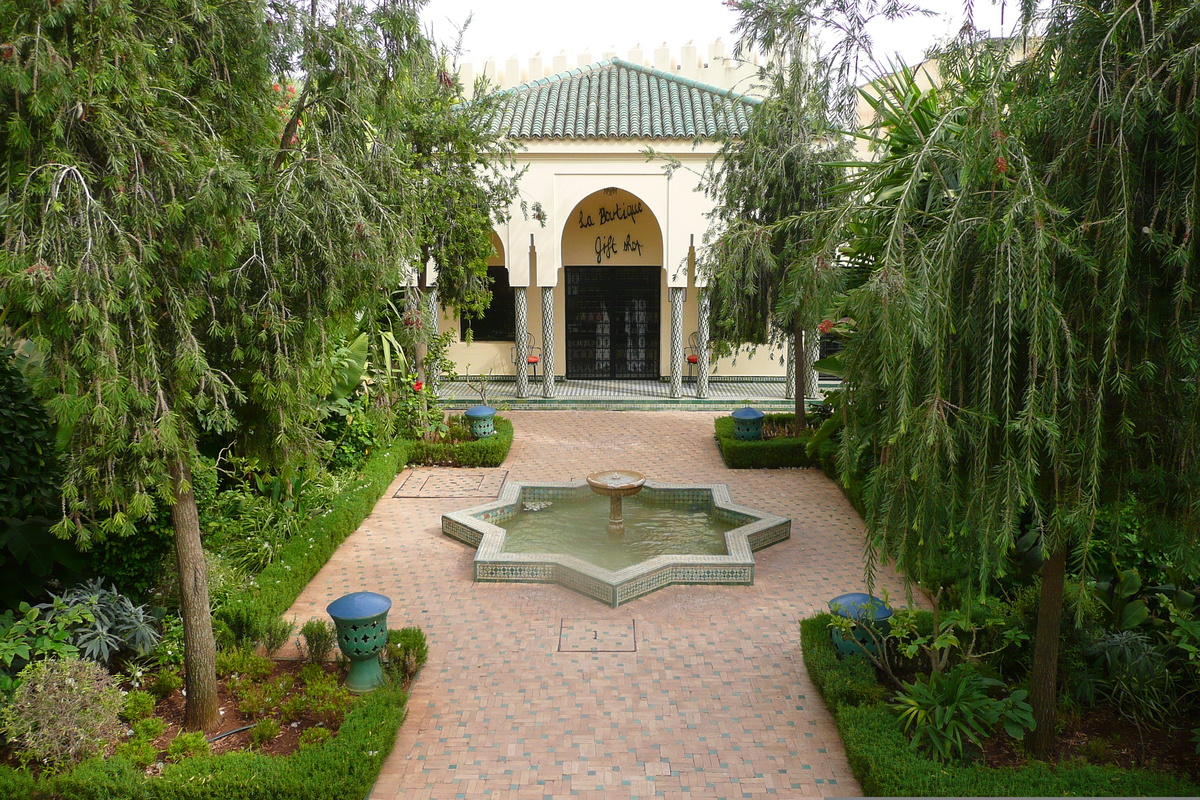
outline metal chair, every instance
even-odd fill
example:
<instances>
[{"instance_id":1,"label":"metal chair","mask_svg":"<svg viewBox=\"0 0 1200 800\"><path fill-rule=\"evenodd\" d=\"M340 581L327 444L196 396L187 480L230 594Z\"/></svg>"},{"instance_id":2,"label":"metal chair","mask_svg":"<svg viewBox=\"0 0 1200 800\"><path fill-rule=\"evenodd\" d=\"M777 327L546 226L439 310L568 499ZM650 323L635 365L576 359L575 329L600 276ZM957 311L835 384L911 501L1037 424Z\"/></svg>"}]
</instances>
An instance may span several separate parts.
<instances>
[{"instance_id":1,"label":"metal chair","mask_svg":"<svg viewBox=\"0 0 1200 800\"><path fill-rule=\"evenodd\" d=\"M532 371L530 378L537 379L537 369L541 359L541 348L535 345L535 340L532 334L527 333L526 360L526 364ZM510 350L510 356L511 360L514 365L518 365L518 348L514 345Z\"/></svg>"},{"instance_id":2,"label":"metal chair","mask_svg":"<svg viewBox=\"0 0 1200 800\"><path fill-rule=\"evenodd\" d=\"M693 380L692 375L693 369L698 369L700 354L698 331L692 333L689 338L689 343L685 350L685 360L688 370L688 379L690 383Z\"/></svg>"}]
</instances>

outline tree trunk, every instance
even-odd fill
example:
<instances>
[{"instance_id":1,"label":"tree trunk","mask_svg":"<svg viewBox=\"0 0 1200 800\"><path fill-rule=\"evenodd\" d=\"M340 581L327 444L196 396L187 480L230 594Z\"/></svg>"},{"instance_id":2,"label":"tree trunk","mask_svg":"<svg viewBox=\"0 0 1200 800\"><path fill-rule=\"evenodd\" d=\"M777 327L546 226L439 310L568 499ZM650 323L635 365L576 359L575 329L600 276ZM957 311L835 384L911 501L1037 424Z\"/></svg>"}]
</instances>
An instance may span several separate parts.
<instances>
[{"instance_id":1,"label":"tree trunk","mask_svg":"<svg viewBox=\"0 0 1200 800\"><path fill-rule=\"evenodd\" d=\"M1066 548L1060 544L1043 563L1041 573L1042 582L1038 613L1034 654L1031 675L1030 701L1036 725L1030 740L1030 751L1036 758L1045 759L1052 755L1056 738L1057 670L1064 597Z\"/></svg>"},{"instance_id":2,"label":"tree trunk","mask_svg":"<svg viewBox=\"0 0 1200 800\"><path fill-rule=\"evenodd\" d=\"M184 727L189 730L214 731L220 722L215 664L215 646L204 555L201 544L198 514L189 465L181 459L176 459L170 466L175 501L172 510L184 636L185 682L186 697Z\"/></svg>"},{"instance_id":3,"label":"tree trunk","mask_svg":"<svg viewBox=\"0 0 1200 800\"><path fill-rule=\"evenodd\" d=\"M794 396L795 404L794 415L794 427L797 433L808 428L806 416L806 397L807 375L810 370L808 359L808 349L805 341L804 330L801 324L797 322L794 326L793 337L793 361L795 377Z\"/></svg>"}]
</instances>

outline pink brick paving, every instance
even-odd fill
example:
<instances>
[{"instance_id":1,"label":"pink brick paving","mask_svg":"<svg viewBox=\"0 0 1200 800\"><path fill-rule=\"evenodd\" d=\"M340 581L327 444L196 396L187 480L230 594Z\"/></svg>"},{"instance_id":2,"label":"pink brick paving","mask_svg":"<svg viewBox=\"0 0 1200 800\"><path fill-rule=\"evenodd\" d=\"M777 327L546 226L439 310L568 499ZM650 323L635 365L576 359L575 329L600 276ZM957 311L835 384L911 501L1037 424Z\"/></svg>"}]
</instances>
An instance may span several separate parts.
<instances>
[{"instance_id":1,"label":"pink brick paving","mask_svg":"<svg viewBox=\"0 0 1200 800\"><path fill-rule=\"evenodd\" d=\"M440 534L440 514L480 503L478 498L393 498L408 473L399 476L372 514L307 587L288 614L302 623L347 591L378 591L394 600L388 627L420 625L429 637L430 658L414 686L406 720L370 797L380 800L479 798L748 798L862 794L847 765L835 727L802 665L797 622L838 594L861 589L862 523L835 486L817 470L726 470L715 447L711 412L524 411L509 414L518 433L506 464L509 480L572 480L606 467L630 468L661 482L715 482L728 484L734 501L792 518L792 539L759 552L753 587L672 586L614 609L554 585L476 584L471 580L473 549ZM899 579L889 572L879 582L895 597L903 596Z\"/></svg>"}]
</instances>

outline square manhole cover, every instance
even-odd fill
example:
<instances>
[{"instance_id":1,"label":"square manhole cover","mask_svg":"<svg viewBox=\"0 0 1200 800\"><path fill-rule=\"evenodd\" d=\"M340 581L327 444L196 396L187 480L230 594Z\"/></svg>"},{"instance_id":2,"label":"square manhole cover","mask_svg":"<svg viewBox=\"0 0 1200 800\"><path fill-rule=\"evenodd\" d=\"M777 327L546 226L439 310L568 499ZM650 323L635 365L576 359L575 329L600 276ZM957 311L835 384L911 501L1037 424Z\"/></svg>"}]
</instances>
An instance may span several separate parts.
<instances>
[{"instance_id":1,"label":"square manhole cover","mask_svg":"<svg viewBox=\"0 0 1200 800\"><path fill-rule=\"evenodd\" d=\"M613 620L595 621L562 619L558 652L636 652L636 622L632 620Z\"/></svg>"},{"instance_id":2,"label":"square manhole cover","mask_svg":"<svg viewBox=\"0 0 1200 800\"><path fill-rule=\"evenodd\" d=\"M475 497L492 498L497 497L507 475L507 469L480 469L466 470L451 468L441 469L413 469L404 479L393 496L395 498L471 498Z\"/></svg>"}]
</instances>

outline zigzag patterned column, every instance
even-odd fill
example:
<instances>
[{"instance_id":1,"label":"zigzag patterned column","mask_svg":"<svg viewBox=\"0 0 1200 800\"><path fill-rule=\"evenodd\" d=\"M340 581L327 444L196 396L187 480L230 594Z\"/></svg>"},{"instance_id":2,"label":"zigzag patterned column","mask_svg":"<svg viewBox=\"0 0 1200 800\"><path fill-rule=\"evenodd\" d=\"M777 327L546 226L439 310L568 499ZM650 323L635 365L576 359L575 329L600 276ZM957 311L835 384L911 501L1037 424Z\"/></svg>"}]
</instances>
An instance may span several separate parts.
<instances>
[{"instance_id":1,"label":"zigzag patterned column","mask_svg":"<svg viewBox=\"0 0 1200 800\"><path fill-rule=\"evenodd\" d=\"M701 399L709 397L710 319L710 312L711 300L707 289L698 289L698 334L697 339L698 351L696 397Z\"/></svg>"},{"instance_id":2,"label":"zigzag patterned column","mask_svg":"<svg viewBox=\"0 0 1200 800\"><path fill-rule=\"evenodd\" d=\"M438 331L438 312L439 308L437 291L436 287L430 287L427 296L427 313L426 328L432 335L436 336ZM440 364L437 360L427 362L427 378L431 390L436 394L440 381Z\"/></svg>"},{"instance_id":3,"label":"zigzag patterned column","mask_svg":"<svg viewBox=\"0 0 1200 800\"><path fill-rule=\"evenodd\" d=\"M554 320L553 299L554 287L543 286L541 295L543 334L542 352L543 358L543 397L552 399L555 395L554 370L554 354L555 350L554 335Z\"/></svg>"},{"instance_id":4,"label":"zigzag patterned column","mask_svg":"<svg viewBox=\"0 0 1200 800\"><path fill-rule=\"evenodd\" d=\"M675 398L680 397L682 392L683 331L683 302L684 288L673 287L669 289L670 295L671 310L670 333L671 337L670 354L671 361L670 384L670 397Z\"/></svg>"},{"instance_id":5,"label":"zigzag patterned column","mask_svg":"<svg viewBox=\"0 0 1200 800\"><path fill-rule=\"evenodd\" d=\"M819 334L814 331L807 331L804 335L804 342L807 352L807 360L809 368L804 377L804 388L805 398L818 397L818 373L811 367L820 356L820 341Z\"/></svg>"},{"instance_id":6,"label":"zigzag patterned column","mask_svg":"<svg viewBox=\"0 0 1200 800\"><path fill-rule=\"evenodd\" d=\"M526 287L514 287L515 317L516 373L516 388L518 398L524 399L528 397L529 392L528 379L528 316Z\"/></svg>"},{"instance_id":7,"label":"zigzag patterned column","mask_svg":"<svg viewBox=\"0 0 1200 800\"><path fill-rule=\"evenodd\" d=\"M790 399L795 399L795 388L796 368L794 354L793 336L790 335L785 338L784 342L786 349L786 361L785 398Z\"/></svg>"}]
</instances>

